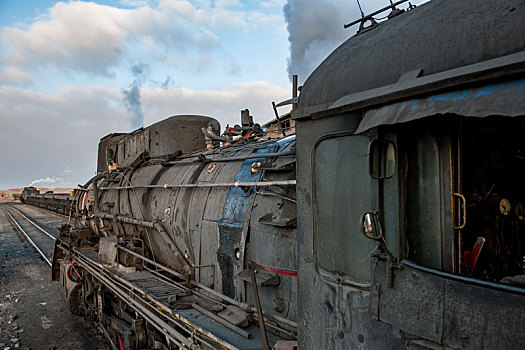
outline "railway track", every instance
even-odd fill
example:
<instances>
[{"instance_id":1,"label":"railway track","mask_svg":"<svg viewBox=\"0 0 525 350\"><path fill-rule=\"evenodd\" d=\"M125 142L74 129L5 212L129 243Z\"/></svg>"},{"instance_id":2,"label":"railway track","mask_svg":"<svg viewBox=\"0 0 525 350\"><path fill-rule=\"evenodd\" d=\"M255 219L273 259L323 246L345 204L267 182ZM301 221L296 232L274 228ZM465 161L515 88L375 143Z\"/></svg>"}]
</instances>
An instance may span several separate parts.
<instances>
[{"instance_id":1,"label":"railway track","mask_svg":"<svg viewBox=\"0 0 525 350\"><path fill-rule=\"evenodd\" d=\"M30 244L49 266L51 266L51 256L53 252L54 244L56 236L46 230L32 219L18 209L11 206L4 206L4 210L6 214L16 227L24 236Z\"/></svg>"},{"instance_id":2,"label":"railway track","mask_svg":"<svg viewBox=\"0 0 525 350\"><path fill-rule=\"evenodd\" d=\"M32 206L16 202L2 200L0 204L0 289L2 307L0 313L0 344L10 344L15 337L19 348L45 349L58 347L62 349L110 349L109 344L95 325L70 313L63 301L63 297L59 290L60 284L49 280L49 265L56 237L60 234L57 227L68 221L66 217ZM6 322L10 317L15 320L11 322Z\"/></svg>"}]
</instances>

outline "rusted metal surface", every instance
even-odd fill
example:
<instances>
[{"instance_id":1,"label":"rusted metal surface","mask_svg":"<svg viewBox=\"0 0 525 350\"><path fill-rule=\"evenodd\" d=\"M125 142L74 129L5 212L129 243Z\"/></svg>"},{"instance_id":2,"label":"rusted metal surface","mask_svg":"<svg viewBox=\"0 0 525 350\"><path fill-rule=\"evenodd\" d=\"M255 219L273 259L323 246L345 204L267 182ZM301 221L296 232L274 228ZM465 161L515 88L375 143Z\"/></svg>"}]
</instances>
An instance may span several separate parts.
<instances>
[{"instance_id":1,"label":"rusted metal surface","mask_svg":"<svg viewBox=\"0 0 525 350\"><path fill-rule=\"evenodd\" d=\"M99 145L98 162L97 171L100 173L108 170L113 171L118 168L123 169L131 166L135 166L151 158L164 157L166 161L183 153L188 153L200 150L205 148L205 143L200 130L211 125L212 130L218 134L220 127L218 122L210 117L191 115L180 115L171 117L145 128L141 128L129 134L110 134L103 138Z\"/></svg>"},{"instance_id":2,"label":"rusted metal surface","mask_svg":"<svg viewBox=\"0 0 525 350\"><path fill-rule=\"evenodd\" d=\"M65 249L76 249L90 243L82 239L79 231L86 227L95 234L91 241L99 240L97 259L106 263L131 265L120 270L129 272L129 268L142 268L154 274L157 268L187 282L185 292L198 298L199 302L185 302L150 289L156 296L148 302L174 302L180 316L191 322L207 335L191 344L205 344L209 336L229 348L247 348L263 342L263 338L272 345L282 336L288 339L295 335L295 292L288 297L290 290L295 290L295 280L281 283L278 277L261 283L259 309L249 305L253 299L250 283L241 273L246 267L246 259L252 259L263 264L272 265L276 256L271 250L256 251L249 248L253 240L258 240L280 230L286 230L283 251L287 251L286 269L296 269L295 226L289 225L285 228L259 223L260 213L268 214L275 207L282 208L279 213L288 215L292 221L295 216L295 163L294 137L264 142L242 144L182 155L167 160L164 154L153 157L150 149L152 133L151 127L118 139L117 152L116 165L107 164L108 171L93 178L79 194L79 203L75 208L72 236L75 245ZM140 299L127 304L149 323L156 323L155 329L177 344L185 344L181 337L192 338L176 327L168 329L162 315L154 315ZM261 314L260 319L268 318L273 332L266 337L259 330L247 332L221 318L232 319L227 314L234 307L247 314L241 327L254 328L250 318ZM98 276L101 272L89 254L78 262L103 286L107 287L119 298L130 291L120 289L111 275ZM108 327L123 334L122 341L130 343L128 320L119 314L106 314ZM217 315L210 313L210 297L221 305L226 303L226 308ZM275 164L277 169L256 169L256 165ZM105 148L113 148L110 137L102 140ZM259 188L277 195L258 196ZM281 197L293 198L283 208ZM280 158L286 159L286 164L281 166ZM184 136L178 131L174 138ZM257 217L252 217L255 207ZM65 255L55 260L65 259Z\"/></svg>"}]
</instances>

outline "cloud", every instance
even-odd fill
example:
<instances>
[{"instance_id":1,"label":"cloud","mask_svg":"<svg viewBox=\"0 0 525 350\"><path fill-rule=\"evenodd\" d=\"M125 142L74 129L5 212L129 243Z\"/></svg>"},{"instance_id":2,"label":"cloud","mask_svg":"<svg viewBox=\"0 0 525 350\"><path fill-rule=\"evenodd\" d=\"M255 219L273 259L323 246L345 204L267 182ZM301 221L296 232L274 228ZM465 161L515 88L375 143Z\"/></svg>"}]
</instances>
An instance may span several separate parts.
<instances>
[{"instance_id":1,"label":"cloud","mask_svg":"<svg viewBox=\"0 0 525 350\"><path fill-rule=\"evenodd\" d=\"M0 162L3 171L0 180L0 188L22 186L33 182L74 186L87 180L95 173L97 145L100 138L112 132L129 132L141 125L146 126L175 114L202 114L218 118L222 125L240 123L240 110L249 108L256 121L262 123L273 118L271 100L280 101L289 97L289 88L263 81L232 83L234 76L245 76L251 70L240 65L248 62L255 66L251 58L258 54L256 43L268 33L275 34L276 28L283 31L283 19L275 11L285 0L269 0L261 3L236 0L147 0L121 0L121 8L81 1L57 2L42 15L27 23L0 28L0 119L2 123L0 132ZM88 86L59 86L64 80L80 84L89 80ZM234 36L239 41L220 42L227 34ZM131 76L126 80L125 72L131 61ZM186 84L198 86L195 90L181 87ZM203 80L198 75L206 71L211 71ZM110 83L112 88L94 85ZM242 54L236 52L238 46L243 48ZM36 91L26 90L31 85ZM252 40L246 44L240 40Z\"/></svg>"},{"instance_id":2,"label":"cloud","mask_svg":"<svg viewBox=\"0 0 525 350\"><path fill-rule=\"evenodd\" d=\"M18 68L14 66L10 66L3 68L0 72L0 81L5 83L17 86L28 86L31 84L32 80L31 74L25 72Z\"/></svg>"},{"instance_id":3,"label":"cloud","mask_svg":"<svg viewBox=\"0 0 525 350\"><path fill-rule=\"evenodd\" d=\"M131 7L143 7L149 5L150 2L146 0L121 0L120 3L121 5Z\"/></svg>"},{"instance_id":4,"label":"cloud","mask_svg":"<svg viewBox=\"0 0 525 350\"><path fill-rule=\"evenodd\" d=\"M47 179L64 180L60 185L74 186L87 180L95 172L96 151L99 138L111 132L130 131L129 116L122 105L120 91L97 86L87 87L65 86L53 95L43 94L17 88L0 86L0 98L2 127L0 131L0 148L4 150L0 155L3 173L0 182L0 188L19 187L37 180Z\"/></svg>"},{"instance_id":5,"label":"cloud","mask_svg":"<svg viewBox=\"0 0 525 350\"><path fill-rule=\"evenodd\" d=\"M120 57L126 50L123 40L130 33L121 24L124 20L126 11L98 4L78 2L64 3L60 2L51 8L47 17L37 20L26 29L13 27L4 28L1 33L2 42L8 47L7 59L20 67L40 65L53 65L62 69L82 70L104 75L109 75L108 68L118 63Z\"/></svg>"},{"instance_id":6,"label":"cloud","mask_svg":"<svg viewBox=\"0 0 525 350\"><path fill-rule=\"evenodd\" d=\"M246 108L250 109L256 123L262 124L274 118L271 101L281 101L289 98L289 92L287 88L262 81L235 83L224 89L198 91L184 88L155 88L143 90L142 98L145 106L145 123L148 125L169 116L179 114L196 114L209 116L219 120L222 126L240 124L240 111Z\"/></svg>"},{"instance_id":7,"label":"cloud","mask_svg":"<svg viewBox=\"0 0 525 350\"><path fill-rule=\"evenodd\" d=\"M120 90L97 86L64 86L54 95L43 94L17 88L4 86L0 88L0 118L2 125L0 132L0 163L2 167L2 176L0 180L0 189L24 186L34 181L54 181L61 187L70 187L87 181L96 171L96 155L99 139L110 133L133 131L129 115L122 103L122 94ZM144 125L149 125L172 115L181 114L196 114L207 115L218 119L223 127L228 123L232 125L240 123L240 111L245 108L249 108L256 122L263 123L273 118L271 100L280 101L288 98L289 92L287 88L261 81L232 84L223 89L203 90L199 91L190 89L169 87L141 88L141 99L144 115Z\"/></svg>"},{"instance_id":8,"label":"cloud","mask_svg":"<svg viewBox=\"0 0 525 350\"><path fill-rule=\"evenodd\" d=\"M129 45L140 45L146 50L165 49L192 52L212 49L217 46L219 38L204 26L195 26L182 16L173 16L175 12L166 12L146 6L130 9L122 9L89 2L74 1L66 3L59 2L52 7L46 16L38 19L26 28L14 27L6 27L1 30L0 37L7 53L4 58L12 66L22 69L51 66L61 70L80 71L103 76L111 76L113 68L122 62L123 57L129 53Z\"/></svg>"},{"instance_id":9,"label":"cloud","mask_svg":"<svg viewBox=\"0 0 525 350\"><path fill-rule=\"evenodd\" d=\"M260 10L246 9L244 5L236 1L205 1L197 2L164 0L154 6L144 1L125 1L121 3L127 6L139 6L132 8L119 8L90 2L76 1L56 3L46 14L35 19L30 25L1 28L0 35L4 53L3 62L10 67L0 78L0 83L26 82L29 76L14 75L15 69L20 72L51 67L60 71L81 72L101 76L112 77L116 68L132 54L151 55L166 55L172 57L166 62L185 62L197 71L205 58L210 59L209 52L220 48L220 36L214 32L219 30L237 28L244 30L257 30L260 26L281 23L282 19L278 15L272 14L264 8ZM179 69L187 69L184 65Z\"/></svg>"},{"instance_id":10,"label":"cloud","mask_svg":"<svg viewBox=\"0 0 525 350\"><path fill-rule=\"evenodd\" d=\"M247 10L241 2L236 0L198 1L184 1L164 0L159 3L159 8L185 18L196 25L203 26L212 29L218 29L239 28L245 30L256 30L265 25L272 23L280 23L282 19L278 15L265 11L251 10ZM266 2L259 5L263 10L279 4Z\"/></svg>"}]
</instances>

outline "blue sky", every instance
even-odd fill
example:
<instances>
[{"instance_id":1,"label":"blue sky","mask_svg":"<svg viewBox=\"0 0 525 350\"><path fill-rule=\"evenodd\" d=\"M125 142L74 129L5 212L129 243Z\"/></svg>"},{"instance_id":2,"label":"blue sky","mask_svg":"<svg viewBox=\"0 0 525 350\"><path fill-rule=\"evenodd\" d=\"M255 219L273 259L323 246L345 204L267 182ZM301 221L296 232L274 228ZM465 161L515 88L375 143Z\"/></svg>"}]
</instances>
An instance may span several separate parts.
<instances>
[{"instance_id":1,"label":"blue sky","mask_svg":"<svg viewBox=\"0 0 525 350\"><path fill-rule=\"evenodd\" d=\"M288 99L291 93L290 74L299 74L300 84L331 51L355 33L355 28L344 30L343 25L360 16L355 1L337 0L132 0L92 1L0 0L0 142L2 171L0 175L0 189L28 186L32 184L38 187L69 187L85 181L94 174L98 139L111 132L128 132L176 114L200 114L215 117L222 125L239 123L240 109L249 108L256 121L262 124L274 117L270 102ZM132 86L139 90L137 114L133 115L126 97ZM371 0L362 3L366 13L388 4L388 0Z\"/></svg>"}]
</instances>

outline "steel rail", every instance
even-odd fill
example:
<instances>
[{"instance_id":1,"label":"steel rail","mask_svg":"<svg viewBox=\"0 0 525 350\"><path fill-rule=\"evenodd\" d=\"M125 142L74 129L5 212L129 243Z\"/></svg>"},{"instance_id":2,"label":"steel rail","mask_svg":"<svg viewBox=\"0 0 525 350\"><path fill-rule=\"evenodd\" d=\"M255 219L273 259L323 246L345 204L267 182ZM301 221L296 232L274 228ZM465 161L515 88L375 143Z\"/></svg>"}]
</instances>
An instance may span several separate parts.
<instances>
[{"instance_id":1,"label":"steel rail","mask_svg":"<svg viewBox=\"0 0 525 350\"><path fill-rule=\"evenodd\" d=\"M39 230L50 238L54 240L56 240L56 237L55 237L46 231L34 222L27 217L20 211L17 209L13 207L9 206L9 207L17 212L34 226Z\"/></svg>"},{"instance_id":2,"label":"steel rail","mask_svg":"<svg viewBox=\"0 0 525 350\"><path fill-rule=\"evenodd\" d=\"M23 234L29 242L39 254L46 262L49 266L53 266L49 260L46 256L38 247L29 236L22 228L16 220L7 209L4 209L5 211L18 228Z\"/></svg>"}]
</instances>

